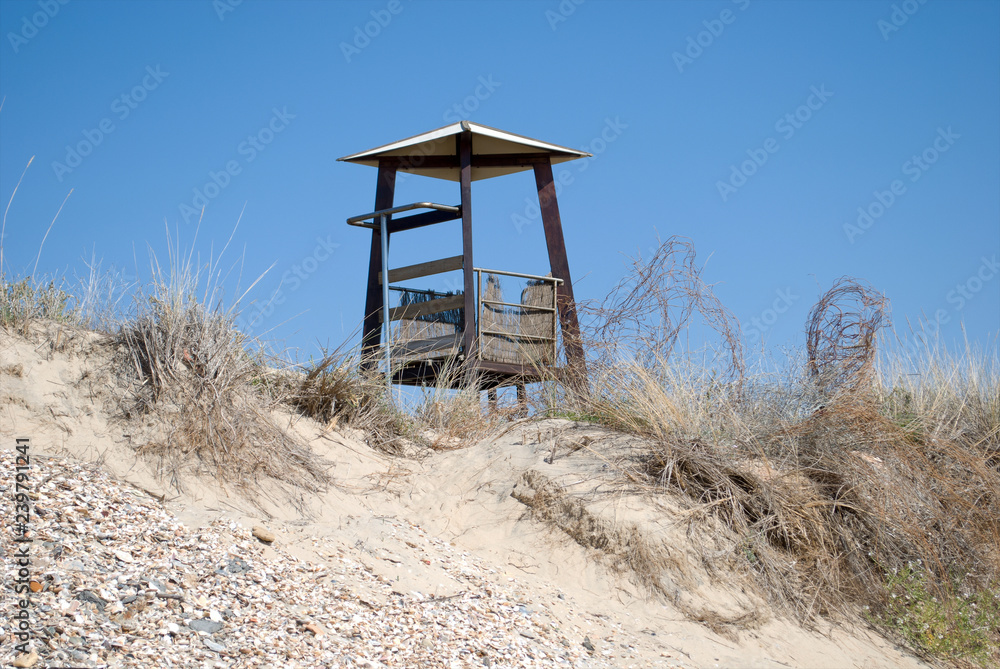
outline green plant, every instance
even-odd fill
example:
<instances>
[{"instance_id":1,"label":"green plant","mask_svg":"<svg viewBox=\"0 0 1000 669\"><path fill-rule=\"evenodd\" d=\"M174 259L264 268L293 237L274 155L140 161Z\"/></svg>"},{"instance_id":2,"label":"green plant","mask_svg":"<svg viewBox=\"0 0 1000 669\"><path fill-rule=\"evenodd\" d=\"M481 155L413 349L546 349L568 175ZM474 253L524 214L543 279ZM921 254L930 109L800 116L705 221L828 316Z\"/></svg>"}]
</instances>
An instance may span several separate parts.
<instances>
[{"instance_id":1,"label":"green plant","mask_svg":"<svg viewBox=\"0 0 1000 669\"><path fill-rule=\"evenodd\" d=\"M46 320L62 323L75 322L78 316L77 299L65 289L61 281L58 285L53 279L46 283L34 281L24 277L20 281L10 282L0 277L0 324L5 328L25 333L29 323L34 320Z\"/></svg>"},{"instance_id":2,"label":"green plant","mask_svg":"<svg viewBox=\"0 0 1000 669\"><path fill-rule=\"evenodd\" d=\"M884 586L886 594L886 604L875 612L866 612L870 621L899 635L913 647L930 656L952 660L970 660L986 666L1000 666L1000 648L996 645L1000 624L1000 582L991 582L985 587L978 587L966 576L956 575L949 579L937 579L918 561L909 563L901 569L884 571Z\"/></svg>"}]
</instances>

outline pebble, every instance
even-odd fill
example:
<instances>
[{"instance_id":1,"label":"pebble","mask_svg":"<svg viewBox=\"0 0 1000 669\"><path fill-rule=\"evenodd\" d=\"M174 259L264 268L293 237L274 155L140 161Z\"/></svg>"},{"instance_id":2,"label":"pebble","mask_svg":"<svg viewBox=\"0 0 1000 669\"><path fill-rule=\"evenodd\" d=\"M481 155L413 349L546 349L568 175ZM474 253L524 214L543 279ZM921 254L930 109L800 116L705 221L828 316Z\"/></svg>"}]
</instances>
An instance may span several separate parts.
<instances>
[{"instance_id":1,"label":"pebble","mask_svg":"<svg viewBox=\"0 0 1000 669\"><path fill-rule=\"evenodd\" d=\"M13 665L14 667L25 668L32 667L40 660L39 656L34 650L29 653L20 655L14 660Z\"/></svg>"},{"instance_id":2,"label":"pebble","mask_svg":"<svg viewBox=\"0 0 1000 669\"><path fill-rule=\"evenodd\" d=\"M274 542L276 537L274 533L262 526L257 525L252 528L252 535L265 544Z\"/></svg>"},{"instance_id":3,"label":"pebble","mask_svg":"<svg viewBox=\"0 0 1000 669\"><path fill-rule=\"evenodd\" d=\"M219 631L223 628L223 624L220 622L216 622L209 619L200 619L196 620L190 620L187 625L192 629L199 632L204 632L208 634L213 634Z\"/></svg>"},{"instance_id":4,"label":"pebble","mask_svg":"<svg viewBox=\"0 0 1000 669\"><path fill-rule=\"evenodd\" d=\"M221 653L226 651L226 646L222 644L214 642L210 639L204 639L203 642L206 647L215 652Z\"/></svg>"},{"instance_id":5,"label":"pebble","mask_svg":"<svg viewBox=\"0 0 1000 669\"><path fill-rule=\"evenodd\" d=\"M119 669L155 667L227 668L416 667L443 668L472 666L605 668L620 665L567 640L583 629L562 629L515 579L499 579L495 570L404 520L397 523L435 546L434 565L450 585L437 596L416 592L396 593L393 582L376 574L334 537L312 538L314 550L329 559L319 564L293 557L278 544L265 548L261 542L275 534L259 526L250 530L225 519L195 530L184 525L156 499L114 479L97 467L53 458L32 467L31 484L47 514L43 517L31 514L32 577L47 587L32 595L33 655L16 658L10 643L0 650L0 664L22 667L71 665ZM0 454L0 481L14 480L14 452ZM0 611L16 611L18 596L11 587L0 590ZM0 518L14 516L14 496L0 494ZM0 552L14 554L13 532L0 533ZM7 615L0 616L0 638L9 639L14 631ZM3 561L3 583L16 578L15 560ZM63 547L59 559L42 542Z\"/></svg>"}]
</instances>

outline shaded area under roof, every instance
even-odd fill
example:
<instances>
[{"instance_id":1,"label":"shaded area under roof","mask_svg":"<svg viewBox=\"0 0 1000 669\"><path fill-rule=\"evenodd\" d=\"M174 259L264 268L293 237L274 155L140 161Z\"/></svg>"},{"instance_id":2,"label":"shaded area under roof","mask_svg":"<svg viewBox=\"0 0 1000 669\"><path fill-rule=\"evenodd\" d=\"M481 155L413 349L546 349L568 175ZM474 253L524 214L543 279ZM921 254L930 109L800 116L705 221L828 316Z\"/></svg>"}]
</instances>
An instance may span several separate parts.
<instances>
[{"instance_id":1,"label":"shaded area under roof","mask_svg":"<svg viewBox=\"0 0 1000 669\"><path fill-rule=\"evenodd\" d=\"M480 180L528 170L536 163L549 160L555 164L593 155L592 154L541 141L467 121L463 121L359 153L343 157L337 160L378 167L380 160L396 159L398 171L459 182L458 136L467 131L472 134L472 181Z\"/></svg>"}]
</instances>

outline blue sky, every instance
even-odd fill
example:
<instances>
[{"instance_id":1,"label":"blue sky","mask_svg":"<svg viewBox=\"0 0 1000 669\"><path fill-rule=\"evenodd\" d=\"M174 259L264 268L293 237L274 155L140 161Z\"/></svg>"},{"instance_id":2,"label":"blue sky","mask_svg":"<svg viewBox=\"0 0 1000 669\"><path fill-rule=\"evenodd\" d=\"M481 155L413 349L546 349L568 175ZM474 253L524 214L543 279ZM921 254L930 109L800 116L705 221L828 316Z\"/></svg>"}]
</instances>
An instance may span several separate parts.
<instances>
[{"instance_id":1,"label":"blue sky","mask_svg":"<svg viewBox=\"0 0 1000 669\"><path fill-rule=\"evenodd\" d=\"M926 317L950 341L963 338L995 347L1000 314L1000 3L988 0L615 2L596 0L465 2L399 0L368 2L187 1L183 2L0 1L0 196L5 206L29 158L36 156L8 212L4 241L5 273L30 272L45 231L68 192L73 191L45 243L38 273L80 273L92 251L106 265L148 277L147 244L165 258L167 227L185 247L194 240L198 208L206 207L195 247L204 257L222 247L244 212L223 266L242 261L243 286L273 265L249 298L263 305L279 290L281 302L251 327L305 353L348 337L362 318L369 235L344 221L373 208L375 169L336 162L336 158L465 119L594 153L592 159L555 168L570 171L559 201L578 300L602 297L624 273L627 256L649 252L660 235L690 237L720 298L745 325L751 347L802 346L805 317L817 296L843 274L863 278L888 296L898 332ZM527 173L473 184L476 265L534 273L547 272L542 224L532 210L533 178ZM400 266L461 252L457 223L394 238L391 265ZM458 202L458 184L408 177L399 186L396 201ZM232 296L237 290L234 273L224 285Z\"/></svg>"}]
</instances>

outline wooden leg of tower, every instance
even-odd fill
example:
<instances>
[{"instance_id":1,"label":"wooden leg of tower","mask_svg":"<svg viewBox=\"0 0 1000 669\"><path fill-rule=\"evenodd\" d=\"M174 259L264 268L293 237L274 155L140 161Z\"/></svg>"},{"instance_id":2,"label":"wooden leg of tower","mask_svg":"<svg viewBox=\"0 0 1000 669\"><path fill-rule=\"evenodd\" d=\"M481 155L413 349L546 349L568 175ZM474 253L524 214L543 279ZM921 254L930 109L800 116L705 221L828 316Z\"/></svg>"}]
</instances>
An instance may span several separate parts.
<instances>
[{"instance_id":1,"label":"wooden leg of tower","mask_svg":"<svg viewBox=\"0 0 1000 669\"><path fill-rule=\"evenodd\" d=\"M378 349L381 342L381 325L379 317L383 301L379 275L382 263L381 234L378 230L373 230L372 236L362 336L362 368L369 368L377 364ZM375 211L391 208L393 204L396 172L396 165L380 162L378 172L378 177L375 201Z\"/></svg>"},{"instance_id":2,"label":"wooden leg of tower","mask_svg":"<svg viewBox=\"0 0 1000 669\"><path fill-rule=\"evenodd\" d=\"M570 383L578 393L587 393L587 388L585 359L565 244L552 173L551 164L547 162L534 164L534 171L544 232L547 246L552 276L561 279L562 283L558 288L558 300L557 307L570 376Z\"/></svg>"},{"instance_id":3,"label":"wooden leg of tower","mask_svg":"<svg viewBox=\"0 0 1000 669\"><path fill-rule=\"evenodd\" d=\"M461 197L463 259L464 327L462 338L465 371L463 382L469 387L478 383L476 366L478 362L477 320L476 291L474 279L473 240L471 197L472 159L473 140L471 131L467 129L456 137L459 160L459 177Z\"/></svg>"}]
</instances>

